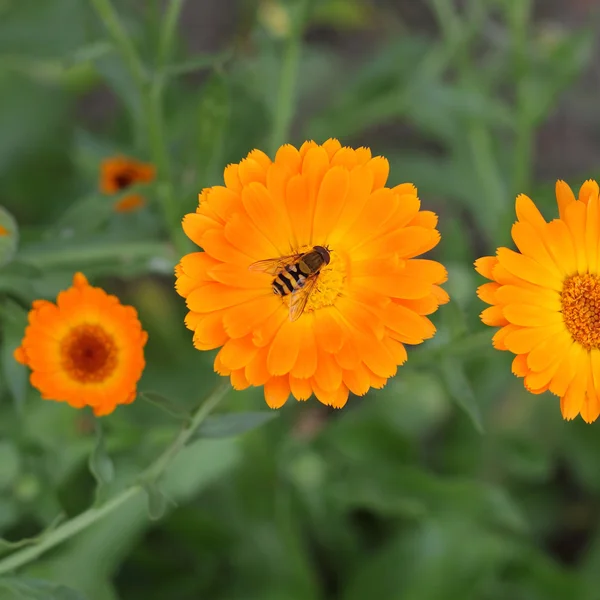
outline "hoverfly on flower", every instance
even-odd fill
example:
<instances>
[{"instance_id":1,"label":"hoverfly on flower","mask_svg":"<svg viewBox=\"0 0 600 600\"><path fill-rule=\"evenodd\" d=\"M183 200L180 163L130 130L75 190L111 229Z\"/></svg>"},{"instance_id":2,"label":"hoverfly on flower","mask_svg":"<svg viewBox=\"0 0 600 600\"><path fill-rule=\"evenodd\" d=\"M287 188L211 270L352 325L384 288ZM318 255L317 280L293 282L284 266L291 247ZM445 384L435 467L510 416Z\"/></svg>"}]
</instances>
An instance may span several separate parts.
<instances>
[{"instance_id":1,"label":"hoverfly on flower","mask_svg":"<svg viewBox=\"0 0 600 600\"><path fill-rule=\"evenodd\" d=\"M275 276L272 283L272 289L275 294L284 298L289 295L289 321L296 321L301 315L317 283L321 269L329 264L331 259L329 248L325 246L314 246L310 251L286 256L258 261L250 265L249 270L263 272Z\"/></svg>"}]
</instances>

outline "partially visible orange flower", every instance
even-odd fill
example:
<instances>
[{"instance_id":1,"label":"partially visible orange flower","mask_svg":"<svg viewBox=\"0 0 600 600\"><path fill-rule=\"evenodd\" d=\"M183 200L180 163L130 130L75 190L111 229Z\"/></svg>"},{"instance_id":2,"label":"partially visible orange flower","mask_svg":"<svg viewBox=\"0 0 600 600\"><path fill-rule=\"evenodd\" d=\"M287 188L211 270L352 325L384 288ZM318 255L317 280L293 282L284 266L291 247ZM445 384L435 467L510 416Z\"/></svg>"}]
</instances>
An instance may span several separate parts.
<instances>
[{"instance_id":1,"label":"partially visible orange flower","mask_svg":"<svg viewBox=\"0 0 600 600\"><path fill-rule=\"evenodd\" d=\"M104 160L101 165L100 188L103 193L112 195L123 191L132 185L139 183L147 183L153 181L155 177L155 169L152 164L144 163L132 158L121 156L116 156ZM114 208L116 212L130 212L144 206L145 202L143 198L138 195L127 196L115 203Z\"/></svg>"},{"instance_id":2,"label":"partially visible orange flower","mask_svg":"<svg viewBox=\"0 0 600 600\"><path fill-rule=\"evenodd\" d=\"M482 257L475 262L476 271L491 281L477 288L479 297L491 306L480 314L484 324L501 328L493 338L494 347L517 354L511 367L515 375L524 378L525 388L536 395L547 390L560 397L561 414L569 421L579 414L587 422L594 422L600 414L600 209L598 183L589 180L582 185L577 199L564 181L557 181L556 190L559 218L547 223L531 200L525 195L518 196L516 202L517 221L512 227L512 237L519 251L499 247L495 257Z\"/></svg>"},{"instance_id":3,"label":"partially visible orange flower","mask_svg":"<svg viewBox=\"0 0 600 600\"><path fill-rule=\"evenodd\" d=\"M287 144L278 149L274 161L257 149L238 164L229 165L224 172L225 185L203 190L196 213L185 215L183 230L203 251L185 255L176 268L176 290L188 301L187 327L194 331L193 343L198 350L220 349L213 366L219 374L230 377L234 389L263 385L266 402L272 409L282 406L290 395L302 401L314 394L321 403L335 407L344 407L350 392L362 396L372 387L380 389L407 359L405 344L419 344L434 335L436 329L427 317L450 298L439 285L446 280L446 270L440 263L416 258L436 246L440 239L435 213L421 210L415 187L410 182L387 189L389 163L384 157L372 157L369 148L351 149L332 139L321 145L306 141L299 150ZM315 246L327 246L328 262L323 263L303 311L296 313L290 308L293 277L302 284L296 262L287 273L287 291L273 281L283 269L270 273L249 270L251 263L309 251Z\"/></svg>"},{"instance_id":4,"label":"partially visible orange flower","mask_svg":"<svg viewBox=\"0 0 600 600\"><path fill-rule=\"evenodd\" d=\"M148 335L143 331L134 307L121 305L117 297L108 294L100 288L90 286L84 274L78 273L73 277L73 287L59 293L56 304L45 300L34 301L25 335L14 356L17 361L31 368L31 384L39 390L44 399L66 402L76 408L91 406L97 416L110 414L118 404L132 403L136 396L136 387L145 366L143 349Z\"/></svg>"},{"instance_id":5,"label":"partially visible orange flower","mask_svg":"<svg viewBox=\"0 0 600 600\"><path fill-rule=\"evenodd\" d=\"M114 205L114 210L120 213L133 212L143 207L146 203L144 198L138 195L130 195L132 196L127 196L117 201Z\"/></svg>"},{"instance_id":6,"label":"partially visible orange flower","mask_svg":"<svg viewBox=\"0 0 600 600\"><path fill-rule=\"evenodd\" d=\"M9 236L10 234L9 230L0 224L0 237Z\"/></svg>"}]
</instances>

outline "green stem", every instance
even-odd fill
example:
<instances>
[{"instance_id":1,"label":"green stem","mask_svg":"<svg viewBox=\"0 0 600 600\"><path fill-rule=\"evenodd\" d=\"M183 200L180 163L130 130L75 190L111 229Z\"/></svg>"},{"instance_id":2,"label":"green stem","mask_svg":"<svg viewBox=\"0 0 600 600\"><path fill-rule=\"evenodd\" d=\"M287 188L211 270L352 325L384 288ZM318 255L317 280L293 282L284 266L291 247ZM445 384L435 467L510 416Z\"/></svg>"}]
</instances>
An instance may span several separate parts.
<instances>
[{"instance_id":1,"label":"green stem","mask_svg":"<svg viewBox=\"0 0 600 600\"><path fill-rule=\"evenodd\" d=\"M297 72L301 54L302 36L309 12L311 0L302 0L298 15L293 24L289 34L283 58L280 79L277 103L276 104L270 150L273 157L280 145L287 143L295 106L295 99Z\"/></svg>"},{"instance_id":2,"label":"green stem","mask_svg":"<svg viewBox=\"0 0 600 600\"><path fill-rule=\"evenodd\" d=\"M142 126L147 130L151 159L157 169L157 187L166 227L179 255L189 252L189 243L181 229L176 198L174 190L170 162L164 133L163 118L163 93L162 76L156 77L153 83L149 81L142 62L136 50L120 20L110 0L90 0L100 18L108 31L128 68L137 89L141 102L142 116Z\"/></svg>"},{"instance_id":3,"label":"green stem","mask_svg":"<svg viewBox=\"0 0 600 600\"><path fill-rule=\"evenodd\" d=\"M133 43L121 23L117 13L114 9L110 0L90 0L96 11L112 38L114 43L126 64L137 88L140 94L145 87L146 79L145 70Z\"/></svg>"},{"instance_id":4,"label":"green stem","mask_svg":"<svg viewBox=\"0 0 600 600\"><path fill-rule=\"evenodd\" d=\"M151 478L155 480L161 476L205 419L224 397L230 389L229 381L224 381L215 389L196 411L188 425L178 435L167 449L143 473L140 484L136 484L125 489L99 507L94 507L67 521L47 534L40 543L27 547L12 554L0 561L0 575L11 572L29 563L51 548L72 537L117 509L123 504L143 491L142 482Z\"/></svg>"},{"instance_id":5,"label":"green stem","mask_svg":"<svg viewBox=\"0 0 600 600\"><path fill-rule=\"evenodd\" d=\"M526 192L530 182L532 169L534 125L530 117L529 107L530 97L527 76L527 29L529 22L532 8L530 0L523 0L507 7L514 48L514 66L516 85L516 132L513 175L513 193Z\"/></svg>"},{"instance_id":6,"label":"green stem","mask_svg":"<svg viewBox=\"0 0 600 600\"><path fill-rule=\"evenodd\" d=\"M172 46L180 16L185 0L171 0L167 8L164 18L164 24L161 30L159 41L158 66L161 71L164 68L170 58Z\"/></svg>"}]
</instances>

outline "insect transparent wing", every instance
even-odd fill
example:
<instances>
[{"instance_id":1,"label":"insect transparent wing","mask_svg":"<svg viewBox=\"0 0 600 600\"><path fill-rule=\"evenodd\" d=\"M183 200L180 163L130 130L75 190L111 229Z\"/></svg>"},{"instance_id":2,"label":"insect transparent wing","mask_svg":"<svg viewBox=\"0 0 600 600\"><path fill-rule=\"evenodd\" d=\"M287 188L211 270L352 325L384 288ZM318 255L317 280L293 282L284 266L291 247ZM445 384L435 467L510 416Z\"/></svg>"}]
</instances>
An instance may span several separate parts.
<instances>
[{"instance_id":1,"label":"insect transparent wing","mask_svg":"<svg viewBox=\"0 0 600 600\"><path fill-rule=\"evenodd\" d=\"M248 269L252 271L263 272L275 276L287 266L293 264L298 261L302 254L292 254L292 255L262 260L251 264Z\"/></svg>"},{"instance_id":2,"label":"insect transparent wing","mask_svg":"<svg viewBox=\"0 0 600 600\"><path fill-rule=\"evenodd\" d=\"M316 284L318 278L318 274L306 280L305 284L300 288L296 289L291 295L289 309L289 318L292 322L298 319L303 312L307 302Z\"/></svg>"}]
</instances>

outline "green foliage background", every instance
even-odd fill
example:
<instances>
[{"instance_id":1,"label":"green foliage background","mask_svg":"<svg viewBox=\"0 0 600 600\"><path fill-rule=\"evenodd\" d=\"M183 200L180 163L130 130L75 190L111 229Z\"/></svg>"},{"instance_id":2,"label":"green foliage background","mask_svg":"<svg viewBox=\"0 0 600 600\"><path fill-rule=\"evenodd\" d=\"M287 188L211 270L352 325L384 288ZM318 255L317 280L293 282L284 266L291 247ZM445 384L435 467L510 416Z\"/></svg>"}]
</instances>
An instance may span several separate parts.
<instances>
[{"instance_id":1,"label":"green foliage background","mask_svg":"<svg viewBox=\"0 0 600 600\"><path fill-rule=\"evenodd\" d=\"M195 208L200 188L220 183L224 166L257 147L271 152L278 143L337 137L346 145L367 145L391 161L390 183L416 183L424 208L438 211L443 241L433 254L449 268L451 303L436 313L437 338L410 352L408 362L385 388L351 400L342 412L292 400L271 420L259 389L228 393L220 411L252 413L207 421L198 438L178 455L160 486L130 498L104 518L0 582L0 598L55 600L329 600L458 600L597 600L600 563L598 425L562 421L556 397L528 395L510 372L510 356L491 350L491 331L480 323L473 259L509 242L516 192L535 197L548 217L555 215L552 186L563 172L537 182L533 173L535 136L590 59L594 26L576 30L549 28L533 18L530 0L468 0L459 7L451 0L417 3L432 20L429 34L411 27L391 3L358 0L232 2L235 36L221 40L216 54L195 55L178 24L190 17L194 1L170 0L163 15L159 1L112 0L126 35L119 41L98 13L105 0L0 1L0 222L13 234L0 240L0 534L12 542L31 537L111 497L133 481L159 455L181 427L177 414L196 408L217 384L212 353L195 352L183 323L184 303L173 291L172 267L188 246L178 230L180 217ZM139 389L150 393L95 424L90 414L41 399L11 355L23 334L27 308L35 298L54 298L77 270L137 308L149 338L146 370ZM119 152L156 163L160 181L141 190L151 202L142 212L120 215L98 191L99 161ZM132 74L129 47L141 58L141 79ZM366 37L368 51L355 56L346 49ZM598 174L581 172L573 185ZM0 548L7 555L16 550L5 542ZM304 31L302 49L292 40Z\"/></svg>"}]
</instances>

